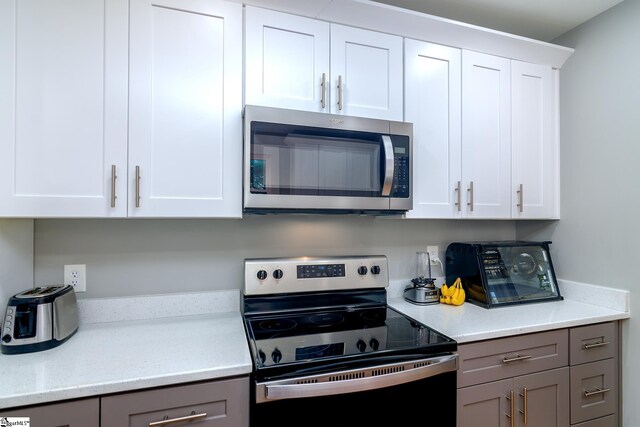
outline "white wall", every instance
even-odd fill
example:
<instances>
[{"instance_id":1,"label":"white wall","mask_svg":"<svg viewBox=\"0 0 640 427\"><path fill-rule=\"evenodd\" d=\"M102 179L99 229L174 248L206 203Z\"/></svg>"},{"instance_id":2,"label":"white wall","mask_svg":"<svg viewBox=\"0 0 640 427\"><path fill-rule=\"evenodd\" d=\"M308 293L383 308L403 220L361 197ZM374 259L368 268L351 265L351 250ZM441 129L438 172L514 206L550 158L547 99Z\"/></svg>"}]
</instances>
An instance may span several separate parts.
<instances>
[{"instance_id":1,"label":"white wall","mask_svg":"<svg viewBox=\"0 0 640 427\"><path fill-rule=\"evenodd\" d=\"M511 221L402 220L344 216L288 216L250 217L238 220L35 220L35 282L40 285L62 283L64 264L87 264L87 293L78 297L107 297L241 288L243 284L244 258L252 257L383 254L389 257L391 281L415 278L415 252L433 244L439 245L442 258L447 244L454 241L508 239L515 238L515 226Z\"/></svg>"},{"instance_id":2,"label":"white wall","mask_svg":"<svg viewBox=\"0 0 640 427\"><path fill-rule=\"evenodd\" d=\"M29 219L0 219L0 316L4 316L4 307L9 297L17 293L33 286L33 246L34 240L33 235L34 221Z\"/></svg>"},{"instance_id":3,"label":"white wall","mask_svg":"<svg viewBox=\"0 0 640 427\"><path fill-rule=\"evenodd\" d=\"M635 404L640 393L640 366L637 362L640 357L640 319L636 310L640 303L640 261L638 257L640 197L640 54L640 0L628 0L555 40L558 44L576 48L561 70L560 91L561 137L561 220L557 222L522 222L517 224L516 233L519 239L548 239L553 241L552 253L558 276L565 279L631 290L631 319L623 324L623 422L626 427L640 426L640 406Z\"/></svg>"}]
</instances>

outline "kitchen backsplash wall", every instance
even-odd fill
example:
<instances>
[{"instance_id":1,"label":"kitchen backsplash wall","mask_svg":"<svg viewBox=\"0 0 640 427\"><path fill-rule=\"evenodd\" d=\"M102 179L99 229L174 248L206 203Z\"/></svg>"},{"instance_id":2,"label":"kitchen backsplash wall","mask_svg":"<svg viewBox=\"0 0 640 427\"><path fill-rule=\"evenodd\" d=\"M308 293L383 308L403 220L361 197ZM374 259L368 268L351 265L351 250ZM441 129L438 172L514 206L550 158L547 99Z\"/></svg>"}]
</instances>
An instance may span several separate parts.
<instances>
[{"instance_id":1,"label":"kitchen backsplash wall","mask_svg":"<svg viewBox=\"0 0 640 427\"><path fill-rule=\"evenodd\" d=\"M9 297L32 286L33 284L34 271L33 267L34 221L30 219L0 219L0 316L4 315L4 307Z\"/></svg>"},{"instance_id":2,"label":"kitchen backsplash wall","mask_svg":"<svg viewBox=\"0 0 640 427\"><path fill-rule=\"evenodd\" d=\"M408 280L415 276L415 251L426 250L426 245L439 245L441 258L449 242L472 240L506 240L515 238L515 223L508 221L405 220L366 217L298 216L250 216L240 220L176 219L172 220L50 219L35 220L34 246L35 281L37 285L62 283L64 264L87 264L87 292L78 296L87 298L173 293L241 288L243 283L243 259L249 257L382 254L388 256L391 281Z\"/></svg>"}]
</instances>

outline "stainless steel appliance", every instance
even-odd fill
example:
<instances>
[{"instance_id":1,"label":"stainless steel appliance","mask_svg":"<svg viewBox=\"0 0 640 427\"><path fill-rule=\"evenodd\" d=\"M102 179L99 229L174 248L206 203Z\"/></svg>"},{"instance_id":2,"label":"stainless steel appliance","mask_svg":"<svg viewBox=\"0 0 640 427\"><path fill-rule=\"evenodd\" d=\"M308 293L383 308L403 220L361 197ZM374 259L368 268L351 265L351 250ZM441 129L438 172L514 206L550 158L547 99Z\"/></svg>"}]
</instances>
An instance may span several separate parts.
<instances>
[{"instance_id":1,"label":"stainless steel appliance","mask_svg":"<svg viewBox=\"0 0 640 427\"><path fill-rule=\"evenodd\" d=\"M249 213L329 213L396 214L412 209L412 123L407 123L247 105L244 112L244 212Z\"/></svg>"},{"instance_id":2,"label":"stainless steel appliance","mask_svg":"<svg viewBox=\"0 0 640 427\"><path fill-rule=\"evenodd\" d=\"M446 252L446 281L452 284L459 276L468 301L486 308L492 308L500 306L548 301L555 301L563 299L559 290L549 250L549 242L512 241L458 242L449 245Z\"/></svg>"},{"instance_id":3,"label":"stainless steel appliance","mask_svg":"<svg viewBox=\"0 0 640 427\"><path fill-rule=\"evenodd\" d=\"M46 350L58 346L67 340L77 331L79 323L76 296L72 286L54 286L38 287L20 292L9 299L4 317L3 330L0 346L2 353L7 354L25 353Z\"/></svg>"},{"instance_id":4,"label":"stainless steel appliance","mask_svg":"<svg viewBox=\"0 0 640 427\"><path fill-rule=\"evenodd\" d=\"M435 280L432 276L431 269L431 260L428 252L417 252L417 277L411 280L412 285L408 286L404 291L404 299L411 303L421 305L426 305L439 303L440 294L439 289L435 287Z\"/></svg>"},{"instance_id":5,"label":"stainless steel appliance","mask_svg":"<svg viewBox=\"0 0 640 427\"><path fill-rule=\"evenodd\" d=\"M388 412L398 425L411 425L425 406L438 411L438 426L454 427L456 423L456 395L457 343L439 332L387 306L388 266L385 256L359 256L355 257L314 257L245 259L245 283L243 295L243 315L253 361L250 422L252 426L277 425L281 426L380 425L380 418Z\"/></svg>"}]
</instances>

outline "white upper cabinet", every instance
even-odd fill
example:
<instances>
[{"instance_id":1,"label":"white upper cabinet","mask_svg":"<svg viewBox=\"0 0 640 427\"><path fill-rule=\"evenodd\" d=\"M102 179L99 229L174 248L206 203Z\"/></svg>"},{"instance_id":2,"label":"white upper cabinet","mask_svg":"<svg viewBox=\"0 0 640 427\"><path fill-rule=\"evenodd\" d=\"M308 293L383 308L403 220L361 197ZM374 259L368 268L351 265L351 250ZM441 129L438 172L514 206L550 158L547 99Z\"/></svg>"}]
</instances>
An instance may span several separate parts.
<instances>
[{"instance_id":1,"label":"white upper cabinet","mask_svg":"<svg viewBox=\"0 0 640 427\"><path fill-rule=\"evenodd\" d=\"M129 217L240 217L242 208L242 5L218 0L132 0L130 16L130 107L129 140Z\"/></svg>"},{"instance_id":2,"label":"white upper cabinet","mask_svg":"<svg viewBox=\"0 0 640 427\"><path fill-rule=\"evenodd\" d=\"M462 211L461 177L461 50L409 39L405 39L405 120L413 123L413 210L407 213L407 218L453 218L460 217Z\"/></svg>"},{"instance_id":3,"label":"white upper cabinet","mask_svg":"<svg viewBox=\"0 0 640 427\"><path fill-rule=\"evenodd\" d=\"M323 88L323 73L326 88L329 83L329 41L330 25L322 21L247 6L245 13L245 43L246 47L245 70L245 104L277 107L311 111L328 111L328 91Z\"/></svg>"},{"instance_id":4,"label":"white upper cabinet","mask_svg":"<svg viewBox=\"0 0 640 427\"><path fill-rule=\"evenodd\" d=\"M69 0L5 0L0 3L0 216L29 217L126 217L127 117L127 46L128 4L126 0L85 0L80 2ZM111 179L113 169L118 179Z\"/></svg>"},{"instance_id":5,"label":"white upper cabinet","mask_svg":"<svg viewBox=\"0 0 640 427\"><path fill-rule=\"evenodd\" d=\"M403 65L402 37L338 25L303 17L247 6L245 12L245 103L250 104L310 111L319 111L401 121L403 117L402 85Z\"/></svg>"},{"instance_id":6,"label":"white upper cabinet","mask_svg":"<svg viewBox=\"0 0 640 427\"><path fill-rule=\"evenodd\" d=\"M469 51L463 51L462 56L462 170L463 216L471 218L511 218L511 117L510 84L511 78L509 59Z\"/></svg>"},{"instance_id":7,"label":"white upper cabinet","mask_svg":"<svg viewBox=\"0 0 640 427\"><path fill-rule=\"evenodd\" d=\"M517 218L548 218L557 217L558 161L558 147L555 129L555 76L551 67L511 60L512 134L512 217Z\"/></svg>"},{"instance_id":8,"label":"white upper cabinet","mask_svg":"<svg viewBox=\"0 0 640 427\"><path fill-rule=\"evenodd\" d=\"M331 24L331 113L399 121L403 121L403 39L399 37L340 25Z\"/></svg>"}]
</instances>

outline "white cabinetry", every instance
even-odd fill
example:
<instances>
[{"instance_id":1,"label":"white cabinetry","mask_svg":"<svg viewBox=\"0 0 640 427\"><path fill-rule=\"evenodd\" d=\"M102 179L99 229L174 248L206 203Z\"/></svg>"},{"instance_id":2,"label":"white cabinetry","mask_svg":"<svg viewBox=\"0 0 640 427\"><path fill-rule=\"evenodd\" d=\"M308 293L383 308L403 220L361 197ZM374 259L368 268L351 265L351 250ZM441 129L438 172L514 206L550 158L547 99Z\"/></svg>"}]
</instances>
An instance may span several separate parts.
<instances>
[{"instance_id":1,"label":"white cabinetry","mask_svg":"<svg viewBox=\"0 0 640 427\"><path fill-rule=\"evenodd\" d=\"M127 44L128 2L124 0L86 0L81 2L68 0L43 1L33 0L8 0L0 3L0 216L27 217L95 217L126 216L127 108ZM112 188L112 164L118 178ZM117 203L112 207L112 195L118 196Z\"/></svg>"},{"instance_id":2,"label":"white cabinetry","mask_svg":"<svg viewBox=\"0 0 640 427\"><path fill-rule=\"evenodd\" d=\"M403 57L401 37L329 23L308 18L246 6L245 14L245 82L245 103L250 104L311 111L317 111L402 121L403 117L402 85L403 79Z\"/></svg>"},{"instance_id":3,"label":"white cabinetry","mask_svg":"<svg viewBox=\"0 0 640 427\"><path fill-rule=\"evenodd\" d=\"M555 123L556 123L555 106L556 81L554 72L551 67L511 60L512 141L512 218L548 218L557 217L558 177L558 148Z\"/></svg>"},{"instance_id":4,"label":"white cabinetry","mask_svg":"<svg viewBox=\"0 0 640 427\"><path fill-rule=\"evenodd\" d=\"M405 119L413 124L413 210L407 213L408 218L451 218L460 217L462 211L460 190L461 170L461 50L409 39L405 39Z\"/></svg>"},{"instance_id":5,"label":"white cabinetry","mask_svg":"<svg viewBox=\"0 0 640 427\"><path fill-rule=\"evenodd\" d=\"M463 215L470 218L509 218L511 214L511 141L510 63L508 59L463 50L462 60L462 171Z\"/></svg>"},{"instance_id":6,"label":"white cabinetry","mask_svg":"<svg viewBox=\"0 0 640 427\"><path fill-rule=\"evenodd\" d=\"M129 217L241 217L242 107L242 8L240 4L215 0L131 0L130 68L129 175Z\"/></svg>"}]
</instances>

